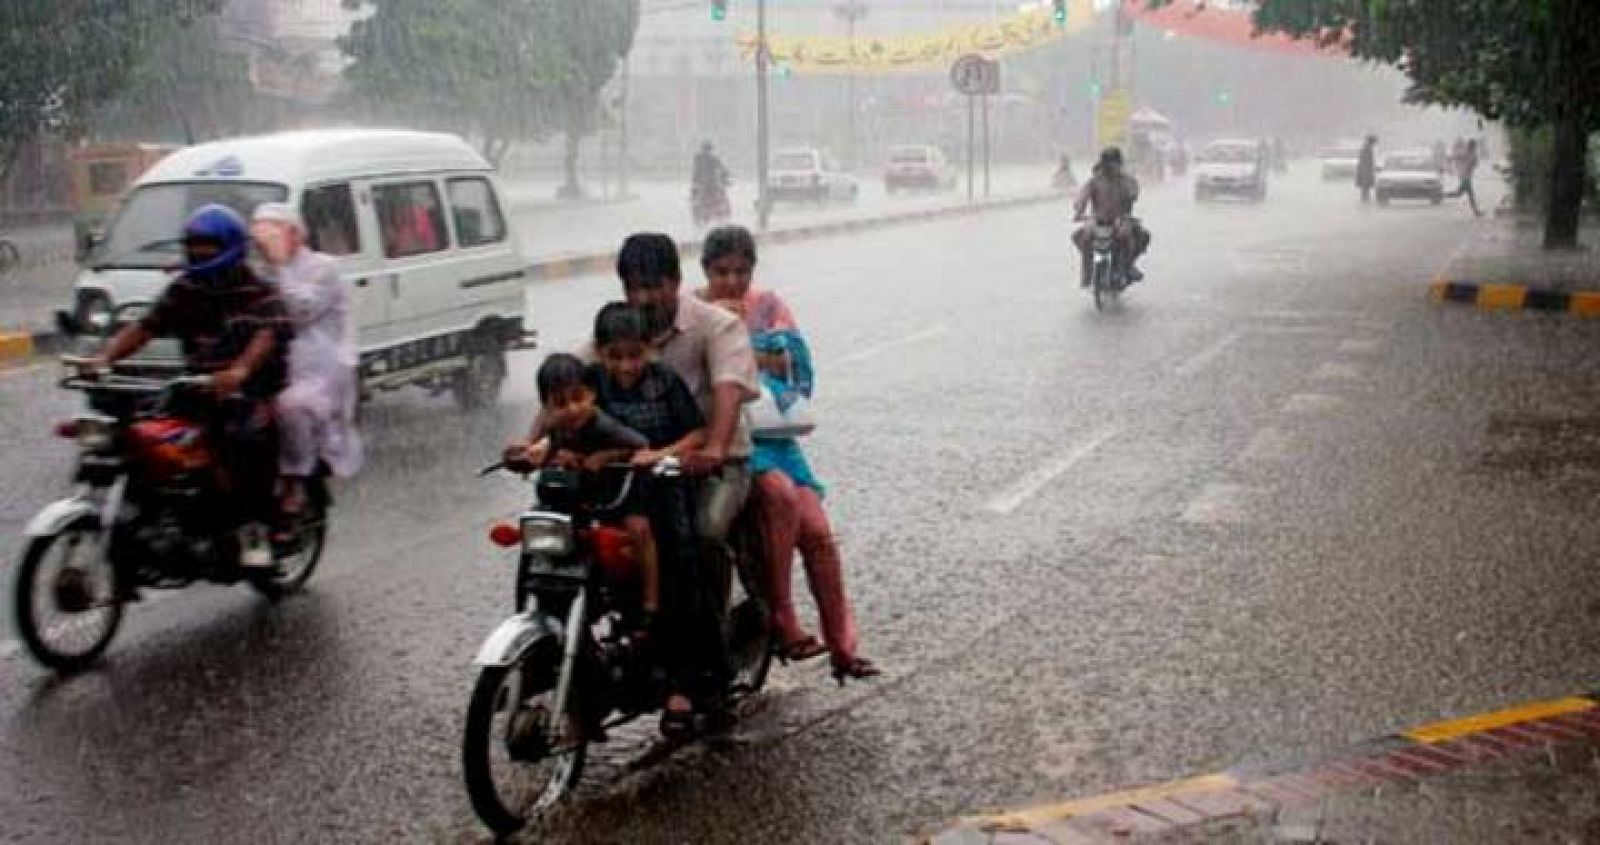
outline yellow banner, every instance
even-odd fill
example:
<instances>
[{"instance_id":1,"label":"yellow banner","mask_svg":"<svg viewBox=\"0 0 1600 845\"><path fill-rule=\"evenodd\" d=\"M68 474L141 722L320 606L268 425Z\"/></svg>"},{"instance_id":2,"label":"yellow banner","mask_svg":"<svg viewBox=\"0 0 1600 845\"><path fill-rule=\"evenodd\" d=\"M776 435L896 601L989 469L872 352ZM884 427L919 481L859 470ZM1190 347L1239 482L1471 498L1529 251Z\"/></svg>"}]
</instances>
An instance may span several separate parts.
<instances>
[{"instance_id":1,"label":"yellow banner","mask_svg":"<svg viewBox=\"0 0 1600 845\"><path fill-rule=\"evenodd\" d=\"M1039 8L994 21L965 25L931 33L912 33L887 37L859 35L854 41L844 36L767 36L773 65L797 74L872 74L945 70L960 56L975 53L993 59L1026 51L1087 29L1094 19L1093 0L1069 0L1067 21L1057 25L1049 2ZM745 60L754 60L757 40L755 34L740 34L738 42Z\"/></svg>"}]
</instances>

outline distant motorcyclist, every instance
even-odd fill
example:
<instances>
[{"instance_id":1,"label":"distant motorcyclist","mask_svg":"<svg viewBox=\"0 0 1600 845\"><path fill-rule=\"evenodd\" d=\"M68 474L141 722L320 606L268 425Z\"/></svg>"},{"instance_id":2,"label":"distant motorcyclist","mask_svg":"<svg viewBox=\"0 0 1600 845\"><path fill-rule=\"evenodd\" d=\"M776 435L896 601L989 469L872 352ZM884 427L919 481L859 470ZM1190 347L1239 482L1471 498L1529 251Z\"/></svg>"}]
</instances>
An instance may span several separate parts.
<instances>
[{"instance_id":1,"label":"distant motorcyclist","mask_svg":"<svg viewBox=\"0 0 1600 845\"><path fill-rule=\"evenodd\" d=\"M136 352L157 336L175 336L180 340L187 369L211 376L216 402L206 409L208 427L222 462L223 488L230 496L233 516L239 528L241 567L270 567L275 565L266 527L276 514L274 495L279 451L272 403L287 381L287 352L294 333L285 305L274 287L258 278L245 263L250 241L245 221L227 205L211 204L196 210L183 229L184 273L170 283L150 312L142 320L119 331L100 355L83 366L88 371L99 371Z\"/></svg>"},{"instance_id":2,"label":"distant motorcyclist","mask_svg":"<svg viewBox=\"0 0 1600 845\"><path fill-rule=\"evenodd\" d=\"M693 162L691 181L691 201L697 224L726 217L728 212L727 187L730 181L729 171L714 151L712 144L708 141L703 143Z\"/></svg>"},{"instance_id":3,"label":"distant motorcyclist","mask_svg":"<svg viewBox=\"0 0 1600 845\"><path fill-rule=\"evenodd\" d=\"M1149 246L1150 235L1132 214L1140 190L1138 181L1123 171L1124 162L1121 150L1114 146L1103 151L1090 180L1084 184L1075 203L1075 221L1085 221L1085 208L1092 208L1094 225L1113 226L1119 248L1125 258L1127 277L1134 283L1143 279L1143 274L1134 264ZM1087 287L1090 281L1092 259L1091 248L1093 238L1091 226L1083 226L1074 233L1073 239L1082 257L1081 285Z\"/></svg>"}]
</instances>

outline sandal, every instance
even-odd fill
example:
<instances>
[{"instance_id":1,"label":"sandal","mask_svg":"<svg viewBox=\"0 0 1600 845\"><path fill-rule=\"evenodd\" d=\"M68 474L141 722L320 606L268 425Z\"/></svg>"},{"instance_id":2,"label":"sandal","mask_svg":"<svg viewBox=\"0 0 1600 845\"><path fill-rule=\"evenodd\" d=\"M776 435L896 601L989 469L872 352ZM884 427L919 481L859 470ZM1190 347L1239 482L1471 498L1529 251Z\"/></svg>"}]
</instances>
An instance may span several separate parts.
<instances>
[{"instance_id":1,"label":"sandal","mask_svg":"<svg viewBox=\"0 0 1600 845\"><path fill-rule=\"evenodd\" d=\"M774 649L774 655L784 666L792 662L801 662L815 658L827 653L827 647L814 636L803 636Z\"/></svg>"},{"instance_id":2,"label":"sandal","mask_svg":"<svg viewBox=\"0 0 1600 845\"><path fill-rule=\"evenodd\" d=\"M861 657L855 657L844 660L834 660L833 665L833 677L840 686L844 686L847 679L860 680L880 676L883 672L869 660Z\"/></svg>"}]
</instances>

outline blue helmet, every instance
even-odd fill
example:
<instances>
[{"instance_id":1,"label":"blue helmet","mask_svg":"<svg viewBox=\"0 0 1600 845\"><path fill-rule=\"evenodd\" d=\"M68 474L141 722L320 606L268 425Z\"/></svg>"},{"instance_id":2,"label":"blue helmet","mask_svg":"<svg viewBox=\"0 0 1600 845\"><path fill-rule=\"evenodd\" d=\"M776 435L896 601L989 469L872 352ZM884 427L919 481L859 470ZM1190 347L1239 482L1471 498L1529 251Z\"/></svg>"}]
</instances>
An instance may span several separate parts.
<instances>
[{"instance_id":1,"label":"blue helmet","mask_svg":"<svg viewBox=\"0 0 1600 845\"><path fill-rule=\"evenodd\" d=\"M216 255L198 264L191 259L186 260L186 271L191 274L212 274L239 266L244 262L249 246L249 238L247 224L237 212L225 205L212 203L195 210L184 226L184 239L202 239L212 241L219 245L220 249Z\"/></svg>"}]
</instances>

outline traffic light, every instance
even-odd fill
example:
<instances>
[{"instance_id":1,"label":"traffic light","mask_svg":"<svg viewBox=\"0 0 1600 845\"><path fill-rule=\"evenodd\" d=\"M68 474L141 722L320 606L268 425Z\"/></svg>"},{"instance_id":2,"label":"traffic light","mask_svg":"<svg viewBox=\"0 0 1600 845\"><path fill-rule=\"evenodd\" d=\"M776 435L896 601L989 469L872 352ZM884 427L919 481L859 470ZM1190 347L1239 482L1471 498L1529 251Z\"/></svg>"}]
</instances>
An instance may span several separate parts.
<instances>
[{"instance_id":1,"label":"traffic light","mask_svg":"<svg viewBox=\"0 0 1600 845\"><path fill-rule=\"evenodd\" d=\"M1228 89L1224 88L1218 91L1216 97L1218 104L1224 106L1228 105L1232 102L1233 96L1232 92Z\"/></svg>"},{"instance_id":2,"label":"traffic light","mask_svg":"<svg viewBox=\"0 0 1600 845\"><path fill-rule=\"evenodd\" d=\"M1067 0L1053 0L1053 16L1054 22L1058 25L1064 25L1067 21Z\"/></svg>"},{"instance_id":3,"label":"traffic light","mask_svg":"<svg viewBox=\"0 0 1600 845\"><path fill-rule=\"evenodd\" d=\"M711 16L714 21L722 21L726 20L727 14L727 0L712 0Z\"/></svg>"},{"instance_id":4,"label":"traffic light","mask_svg":"<svg viewBox=\"0 0 1600 845\"><path fill-rule=\"evenodd\" d=\"M1089 94L1091 99L1096 100L1100 100L1102 93L1102 85L1098 80L1090 81L1089 88Z\"/></svg>"}]
</instances>

